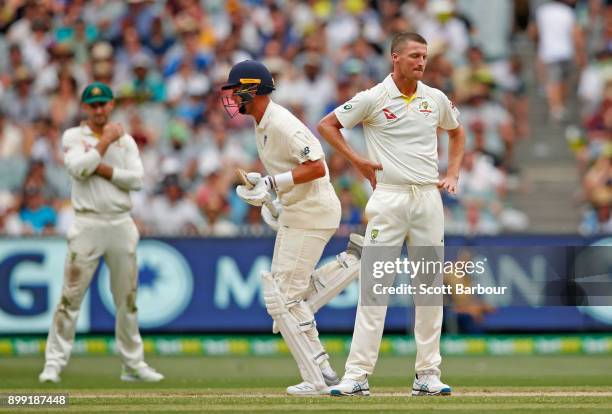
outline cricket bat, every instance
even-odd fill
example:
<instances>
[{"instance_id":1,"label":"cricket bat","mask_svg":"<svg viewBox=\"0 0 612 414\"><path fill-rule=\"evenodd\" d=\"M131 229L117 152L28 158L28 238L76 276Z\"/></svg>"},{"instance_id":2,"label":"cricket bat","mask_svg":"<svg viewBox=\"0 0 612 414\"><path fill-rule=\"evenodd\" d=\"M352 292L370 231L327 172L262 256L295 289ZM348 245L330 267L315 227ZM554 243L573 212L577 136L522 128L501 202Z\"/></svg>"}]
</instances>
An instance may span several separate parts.
<instances>
[{"instance_id":1,"label":"cricket bat","mask_svg":"<svg viewBox=\"0 0 612 414\"><path fill-rule=\"evenodd\" d=\"M254 187L254 183L251 182L247 177L247 173L243 169L239 168L235 170L238 178L246 188L251 189ZM277 218L279 214L277 210L272 201L272 196L268 193L265 197L263 201L264 205L270 210L270 212L274 218Z\"/></svg>"}]
</instances>

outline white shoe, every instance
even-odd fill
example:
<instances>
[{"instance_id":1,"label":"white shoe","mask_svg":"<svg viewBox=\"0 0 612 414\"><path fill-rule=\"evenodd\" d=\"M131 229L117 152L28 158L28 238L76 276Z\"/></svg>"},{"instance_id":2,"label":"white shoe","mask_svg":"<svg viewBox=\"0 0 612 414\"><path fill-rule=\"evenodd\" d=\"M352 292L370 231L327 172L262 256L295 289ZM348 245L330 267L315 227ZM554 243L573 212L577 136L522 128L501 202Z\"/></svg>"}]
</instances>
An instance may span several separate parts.
<instances>
[{"instance_id":1,"label":"white shoe","mask_svg":"<svg viewBox=\"0 0 612 414\"><path fill-rule=\"evenodd\" d=\"M44 369L39 376L39 382L44 383L50 382L55 383L59 383L61 380L60 375L59 377L60 369L55 365L45 365Z\"/></svg>"},{"instance_id":2,"label":"white shoe","mask_svg":"<svg viewBox=\"0 0 612 414\"><path fill-rule=\"evenodd\" d=\"M356 395L369 396L370 394L368 381L366 376L365 380L362 382L347 378L343 378L339 384L335 386L329 387L330 391L330 395L335 396L351 396Z\"/></svg>"},{"instance_id":3,"label":"white shoe","mask_svg":"<svg viewBox=\"0 0 612 414\"><path fill-rule=\"evenodd\" d=\"M305 381L296 385L290 386L286 389L287 394L292 395L299 396L320 395L324 395L328 394L328 388L322 389L318 389L311 383Z\"/></svg>"},{"instance_id":4,"label":"white shoe","mask_svg":"<svg viewBox=\"0 0 612 414\"><path fill-rule=\"evenodd\" d=\"M327 386L334 386L339 384L340 383L340 379L335 371L330 367L321 370L322 374L322 375Z\"/></svg>"},{"instance_id":5,"label":"white shoe","mask_svg":"<svg viewBox=\"0 0 612 414\"><path fill-rule=\"evenodd\" d=\"M423 371L415 375L415 379L412 388L412 396L433 396L440 395L444 396L451 395L451 387L448 385L441 382L439 374L434 371Z\"/></svg>"},{"instance_id":6,"label":"white shoe","mask_svg":"<svg viewBox=\"0 0 612 414\"><path fill-rule=\"evenodd\" d=\"M135 369L129 368L124 365L122 369L121 380L131 382L135 381L152 382L158 382L164 379L164 376L156 371L151 367L147 365L143 365L145 366Z\"/></svg>"}]
</instances>

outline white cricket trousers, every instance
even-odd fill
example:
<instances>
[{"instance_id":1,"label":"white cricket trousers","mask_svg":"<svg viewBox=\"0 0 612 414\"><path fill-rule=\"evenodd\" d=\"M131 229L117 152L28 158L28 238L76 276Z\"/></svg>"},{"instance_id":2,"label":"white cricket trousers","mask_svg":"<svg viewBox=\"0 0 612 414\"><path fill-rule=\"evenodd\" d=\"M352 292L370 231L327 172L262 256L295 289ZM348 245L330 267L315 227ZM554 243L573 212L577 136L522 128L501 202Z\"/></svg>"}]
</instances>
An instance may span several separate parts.
<instances>
[{"instance_id":1,"label":"white cricket trousers","mask_svg":"<svg viewBox=\"0 0 612 414\"><path fill-rule=\"evenodd\" d=\"M443 246L444 228L444 217L441 197L436 185L408 185L398 186L379 183L367 204L365 212L368 222L365 238L365 246L378 245L401 246L405 241L408 247L415 246ZM384 327L387 306L362 306L361 291L350 352L345 367L345 377L359 381L372 374L377 360ZM414 336L417 350L415 366L416 372L431 370L437 371L441 362L440 349L440 340L443 312L443 306L415 306ZM372 237L374 229L374 244Z\"/></svg>"},{"instance_id":2,"label":"white cricket trousers","mask_svg":"<svg viewBox=\"0 0 612 414\"><path fill-rule=\"evenodd\" d=\"M61 368L65 367L70 357L75 335L76 324L82 300L102 256L110 272L110 284L116 310L116 321L115 330L117 350L124 364L130 368L137 368L144 365L144 349L138 326L136 300L138 273L136 250L139 238L139 233L131 217L126 213L121 215L104 216L89 214L77 214L74 221L67 234L68 248L65 263L62 295L55 312L48 336L45 353L46 363Z\"/></svg>"},{"instance_id":3,"label":"white cricket trousers","mask_svg":"<svg viewBox=\"0 0 612 414\"><path fill-rule=\"evenodd\" d=\"M316 355L324 353L324 349L320 341L314 320L314 315L308 305L303 301L305 295L309 288L311 275L320 259L324 248L337 229L300 229L281 226L277 233L271 269L281 292L288 302L297 301L299 305L291 307L290 311L300 323L307 323L312 322L312 328L306 332Z\"/></svg>"}]
</instances>

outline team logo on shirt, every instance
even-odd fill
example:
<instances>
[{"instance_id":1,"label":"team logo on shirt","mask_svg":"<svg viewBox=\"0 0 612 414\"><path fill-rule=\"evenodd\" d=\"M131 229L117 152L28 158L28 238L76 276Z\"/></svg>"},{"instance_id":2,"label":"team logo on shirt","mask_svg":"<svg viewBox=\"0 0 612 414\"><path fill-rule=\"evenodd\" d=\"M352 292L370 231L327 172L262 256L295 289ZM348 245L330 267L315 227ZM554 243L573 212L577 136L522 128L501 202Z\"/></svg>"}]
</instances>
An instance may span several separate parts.
<instances>
[{"instance_id":1,"label":"team logo on shirt","mask_svg":"<svg viewBox=\"0 0 612 414\"><path fill-rule=\"evenodd\" d=\"M347 111L352 109L352 105L347 103L347 105L346 103L343 107L343 110Z\"/></svg>"},{"instance_id":2,"label":"team logo on shirt","mask_svg":"<svg viewBox=\"0 0 612 414\"><path fill-rule=\"evenodd\" d=\"M428 102L429 101L423 100L419 106L419 112L423 113L426 117L427 116L432 112L432 108Z\"/></svg>"},{"instance_id":3,"label":"team logo on shirt","mask_svg":"<svg viewBox=\"0 0 612 414\"><path fill-rule=\"evenodd\" d=\"M386 119L391 120L397 119L397 116L387 108L384 108L383 110L384 116L385 114Z\"/></svg>"},{"instance_id":4,"label":"team logo on shirt","mask_svg":"<svg viewBox=\"0 0 612 414\"><path fill-rule=\"evenodd\" d=\"M376 243L376 240L379 234L379 230L377 229L372 229L371 232L370 237L371 241L373 244Z\"/></svg>"},{"instance_id":5,"label":"team logo on shirt","mask_svg":"<svg viewBox=\"0 0 612 414\"><path fill-rule=\"evenodd\" d=\"M304 157L306 157L310 152L310 148L307 146L301 151L301 155Z\"/></svg>"}]
</instances>

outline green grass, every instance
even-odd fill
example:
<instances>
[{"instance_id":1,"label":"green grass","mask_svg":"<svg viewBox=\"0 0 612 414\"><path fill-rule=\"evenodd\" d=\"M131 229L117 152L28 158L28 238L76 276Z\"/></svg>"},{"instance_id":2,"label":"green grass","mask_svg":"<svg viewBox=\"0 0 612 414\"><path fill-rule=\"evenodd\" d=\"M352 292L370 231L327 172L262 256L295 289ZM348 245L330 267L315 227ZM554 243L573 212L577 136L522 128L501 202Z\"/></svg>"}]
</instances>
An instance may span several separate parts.
<instances>
[{"instance_id":1,"label":"green grass","mask_svg":"<svg viewBox=\"0 0 612 414\"><path fill-rule=\"evenodd\" d=\"M17 392L67 392L70 396L70 407L60 411L94 413L105 412L269 412L282 413L323 412L346 413L393 412L538 413L612 413L612 358L608 356L585 356L446 357L443 362L444 380L453 387L454 397L412 398L408 397L413 373L413 358L381 356L375 375L369 379L373 397L334 398L330 397L288 397L284 395L284 388L299 381L296 366L289 357L148 357L150 364L166 375L166 380L159 384L124 383L119 380L120 363L117 357L74 357L62 375L62 383L42 386L36 381L44 360L39 357L0 358L0 393ZM334 356L331 363L341 373L344 356ZM22 408L16 412L45 412L40 408L28 410Z\"/></svg>"}]
</instances>

